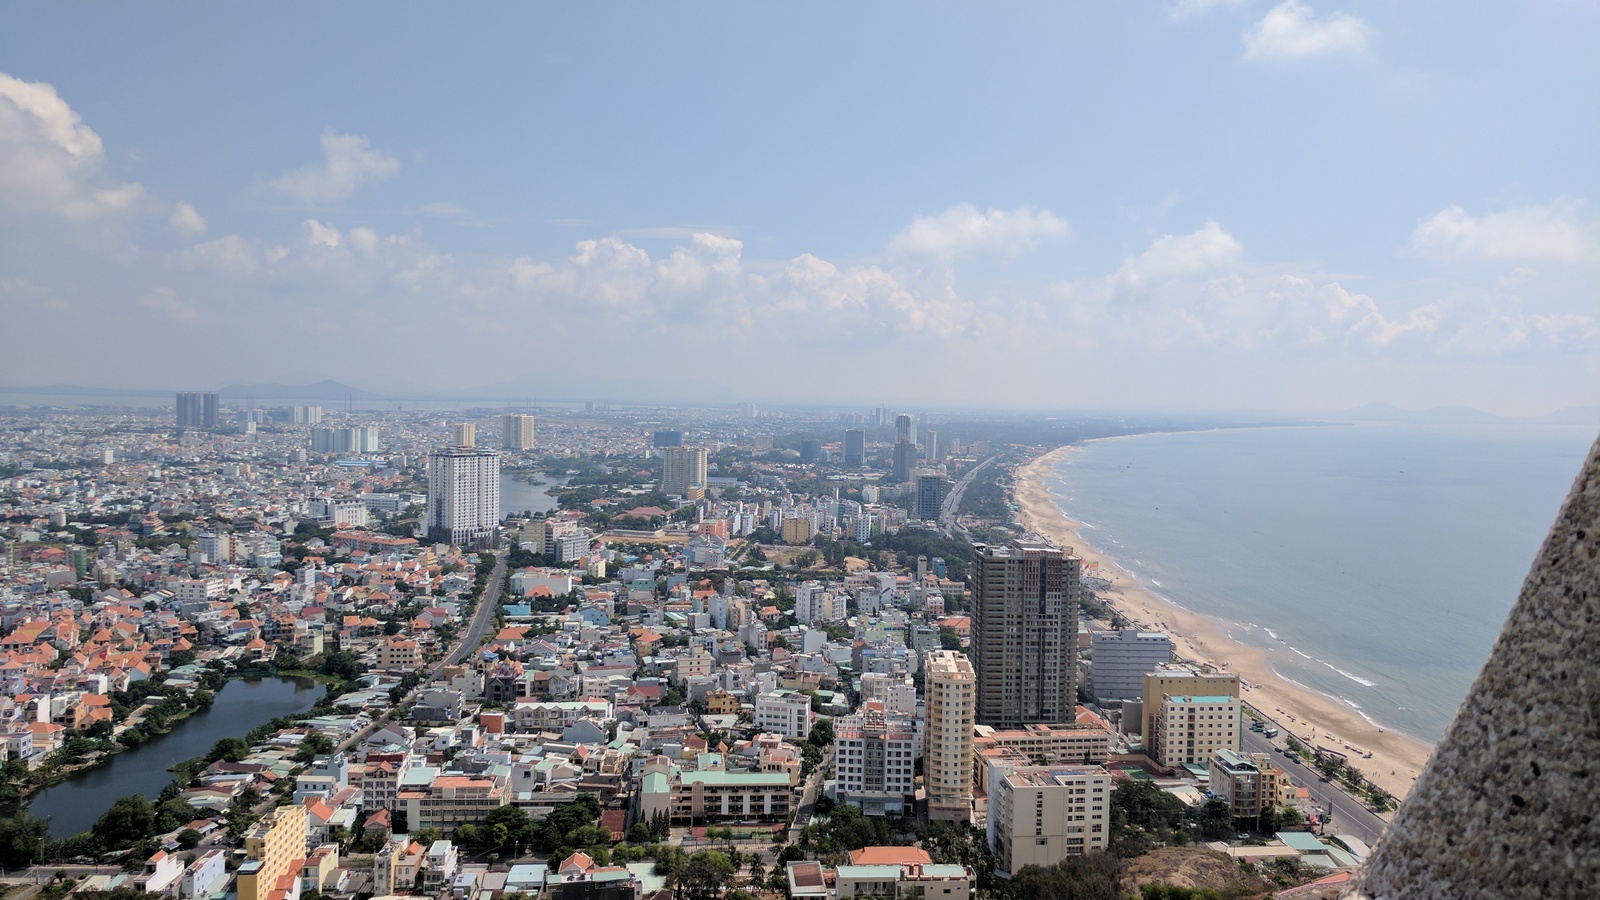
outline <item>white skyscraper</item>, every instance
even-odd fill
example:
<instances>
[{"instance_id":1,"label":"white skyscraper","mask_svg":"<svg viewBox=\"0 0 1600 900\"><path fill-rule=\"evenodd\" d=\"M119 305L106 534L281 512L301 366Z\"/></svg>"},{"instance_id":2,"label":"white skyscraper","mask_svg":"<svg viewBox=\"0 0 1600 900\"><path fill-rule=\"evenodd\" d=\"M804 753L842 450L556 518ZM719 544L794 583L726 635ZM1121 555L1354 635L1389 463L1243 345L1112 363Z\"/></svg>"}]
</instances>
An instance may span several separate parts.
<instances>
[{"instance_id":1,"label":"white skyscraper","mask_svg":"<svg viewBox=\"0 0 1600 900\"><path fill-rule=\"evenodd\" d=\"M452 446L457 447L471 448L476 446L475 429L475 422L456 423L452 427Z\"/></svg>"},{"instance_id":2,"label":"white skyscraper","mask_svg":"<svg viewBox=\"0 0 1600 900\"><path fill-rule=\"evenodd\" d=\"M500 457L498 451L461 447L454 447L431 452L428 462L429 484L427 514L428 536L430 540L474 547L492 546L500 517L499 502L499 481Z\"/></svg>"}]
</instances>

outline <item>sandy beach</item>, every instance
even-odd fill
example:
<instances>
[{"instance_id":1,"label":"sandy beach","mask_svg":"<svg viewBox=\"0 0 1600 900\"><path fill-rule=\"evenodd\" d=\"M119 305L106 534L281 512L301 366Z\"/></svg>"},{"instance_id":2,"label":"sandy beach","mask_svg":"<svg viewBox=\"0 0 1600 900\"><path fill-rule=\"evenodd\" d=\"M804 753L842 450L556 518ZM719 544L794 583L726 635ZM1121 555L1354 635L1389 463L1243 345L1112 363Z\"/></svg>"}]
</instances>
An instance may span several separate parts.
<instances>
[{"instance_id":1,"label":"sandy beach","mask_svg":"<svg viewBox=\"0 0 1600 900\"><path fill-rule=\"evenodd\" d=\"M1322 746L1348 753L1351 764L1397 798L1405 798L1431 751L1431 746L1410 736L1378 727L1330 697L1289 682L1275 673L1263 652L1228 639L1224 623L1176 607L1160 598L1114 563L1113 559L1081 539L1080 524L1065 516L1046 484L1056 462L1076 448L1069 446L1058 449L1017 470L1016 499L1021 507L1020 524L1061 546L1070 548L1087 563L1098 562L1098 574L1112 583L1101 598L1139 627L1170 633L1179 657L1238 673L1246 686L1242 699L1275 721L1285 734L1292 734L1307 746ZM1359 753L1346 749L1348 744L1360 749Z\"/></svg>"}]
</instances>

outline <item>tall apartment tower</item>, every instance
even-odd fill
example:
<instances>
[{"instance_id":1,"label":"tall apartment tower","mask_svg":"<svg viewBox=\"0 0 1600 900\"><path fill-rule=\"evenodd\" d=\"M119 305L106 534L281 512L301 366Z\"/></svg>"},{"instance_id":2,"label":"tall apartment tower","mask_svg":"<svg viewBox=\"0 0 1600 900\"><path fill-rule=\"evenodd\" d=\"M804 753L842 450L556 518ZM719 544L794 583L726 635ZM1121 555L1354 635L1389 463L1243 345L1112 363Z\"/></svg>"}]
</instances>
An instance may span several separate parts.
<instances>
[{"instance_id":1,"label":"tall apartment tower","mask_svg":"<svg viewBox=\"0 0 1600 900\"><path fill-rule=\"evenodd\" d=\"M176 393L176 423L177 427L216 428L219 423L219 395L215 392L197 392L192 391Z\"/></svg>"},{"instance_id":2,"label":"tall apartment tower","mask_svg":"<svg viewBox=\"0 0 1600 900\"><path fill-rule=\"evenodd\" d=\"M938 433L936 430L929 430L924 433L923 452L924 458L930 462L937 462L939 458Z\"/></svg>"},{"instance_id":3,"label":"tall apartment tower","mask_svg":"<svg viewBox=\"0 0 1600 900\"><path fill-rule=\"evenodd\" d=\"M534 448L534 416L524 414L507 414L502 416L502 449L515 451L528 450Z\"/></svg>"},{"instance_id":4,"label":"tall apartment tower","mask_svg":"<svg viewBox=\"0 0 1600 900\"><path fill-rule=\"evenodd\" d=\"M469 422L457 423L452 426L452 446L460 448L472 448L476 447L475 423Z\"/></svg>"},{"instance_id":5,"label":"tall apartment tower","mask_svg":"<svg viewBox=\"0 0 1600 900\"><path fill-rule=\"evenodd\" d=\"M662 491L669 495L688 496L691 486L704 486L707 478L707 452L704 448L692 447L662 447L663 470Z\"/></svg>"},{"instance_id":6,"label":"tall apartment tower","mask_svg":"<svg viewBox=\"0 0 1600 900\"><path fill-rule=\"evenodd\" d=\"M924 471L917 476L916 510L918 519L925 521L938 521L951 485L943 473L935 471Z\"/></svg>"},{"instance_id":7,"label":"tall apartment tower","mask_svg":"<svg viewBox=\"0 0 1600 900\"><path fill-rule=\"evenodd\" d=\"M977 545L973 557L974 600L971 651L979 686L976 711L978 724L1008 727L1031 723L1070 723L1076 720L1076 663L1081 559L1043 543L1013 542L1004 547Z\"/></svg>"},{"instance_id":8,"label":"tall apartment tower","mask_svg":"<svg viewBox=\"0 0 1600 900\"><path fill-rule=\"evenodd\" d=\"M848 429L844 432L842 452L842 464L847 467L862 467L865 462L865 431L860 429Z\"/></svg>"},{"instance_id":9,"label":"tall apartment tower","mask_svg":"<svg viewBox=\"0 0 1600 900\"><path fill-rule=\"evenodd\" d=\"M959 651L934 650L928 653L925 673L927 746L926 777L929 815L930 819L965 823L972 820L973 750L977 680L972 662Z\"/></svg>"},{"instance_id":10,"label":"tall apartment tower","mask_svg":"<svg viewBox=\"0 0 1600 900\"><path fill-rule=\"evenodd\" d=\"M893 448L891 477L893 482L898 484L911 481L916 462L916 447L911 438L912 430L912 416L901 414L895 419L896 433L896 441Z\"/></svg>"},{"instance_id":11,"label":"tall apartment tower","mask_svg":"<svg viewBox=\"0 0 1600 900\"><path fill-rule=\"evenodd\" d=\"M500 515L500 454L496 451L462 446L433 451L428 458L428 479L427 532L431 541L484 548L493 546Z\"/></svg>"}]
</instances>

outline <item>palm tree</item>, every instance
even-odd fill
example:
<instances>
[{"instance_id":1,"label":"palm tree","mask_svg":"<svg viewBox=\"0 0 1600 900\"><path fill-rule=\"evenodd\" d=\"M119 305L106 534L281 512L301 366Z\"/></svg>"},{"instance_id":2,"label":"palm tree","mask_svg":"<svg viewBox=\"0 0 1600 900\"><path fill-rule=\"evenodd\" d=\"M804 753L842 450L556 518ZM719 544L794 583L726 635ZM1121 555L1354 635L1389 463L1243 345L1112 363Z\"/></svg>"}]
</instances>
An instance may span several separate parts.
<instances>
[{"instance_id":1,"label":"palm tree","mask_svg":"<svg viewBox=\"0 0 1600 900\"><path fill-rule=\"evenodd\" d=\"M758 886L762 884L766 878L767 872L759 853L751 854L748 872L751 883Z\"/></svg>"}]
</instances>

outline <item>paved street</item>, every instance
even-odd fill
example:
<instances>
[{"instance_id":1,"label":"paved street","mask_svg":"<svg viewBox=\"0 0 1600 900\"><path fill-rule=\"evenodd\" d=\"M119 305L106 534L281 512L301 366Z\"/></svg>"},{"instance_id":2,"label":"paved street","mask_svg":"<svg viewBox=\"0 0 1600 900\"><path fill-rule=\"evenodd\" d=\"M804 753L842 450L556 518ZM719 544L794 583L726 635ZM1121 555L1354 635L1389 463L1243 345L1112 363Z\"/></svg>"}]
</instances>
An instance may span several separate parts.
<instances>
[{"instance_id":1,"label":"paved street","mask_svg":"<svg viewBox=\"0 0 1600 900\"><path fill-rule=\"evenodd\" d=\"M1264 735L1247 729L1244 734L1243 748L1246 752L1271 754L1296 784L1308 788L1316 805L1333 813L1326 834L1351 834L1373 847L1388 823L1374 813L1361 801L1353 797L1335 783L1321 781L1319 772L1313 766L1298 763L1290 756L1280 751L1285 742L1283 734L1276 739L1267 739Z\"/></svg>"}]
</instances>

